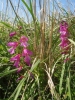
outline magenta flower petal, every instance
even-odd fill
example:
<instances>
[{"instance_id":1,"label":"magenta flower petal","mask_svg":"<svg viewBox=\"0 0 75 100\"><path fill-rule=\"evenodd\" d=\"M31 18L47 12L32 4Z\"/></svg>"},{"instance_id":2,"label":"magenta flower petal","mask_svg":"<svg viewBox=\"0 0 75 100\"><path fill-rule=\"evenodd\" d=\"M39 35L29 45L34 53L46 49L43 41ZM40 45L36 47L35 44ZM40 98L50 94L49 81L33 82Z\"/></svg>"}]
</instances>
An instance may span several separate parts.
<instances>
[{"instance_id":1,"label":"magenta flower petal","mask_svg":"<svg viewBox=\"0 0 75 100\"><path fill-rule=\"evenodd\" d=\"M16 33L16 32L12 32L8 35L11 37L12 37L17 34Z\"/></svg>"},{"instance_id":2,"label":"magenta flower petal","mask_svg":"<svg viewBox=\"0 0 75 100\"><path fill-rule=\"evenodd\" d=\"M60 39L61 41L68 40L68 36L66 37L60 36Z\"/></svg>"},{"instance_id":3,"label":"magenta flower petal","mask_svg":"<svg viewBox=\"0 0 75 100\"><path fill-rule=\"evenodd\" d=\"M15 61L13 67L14 65L17 69L19 66L20 61L17 60Z\"/></svg>"},{"instance_id":4,"label":"magenta flower petal","mask_svg":"<svg viewBox=\"0 0 75 100\"><path fill-rule=\"evenodd\" d=\"M60 25L60 31L59 29L61 36L65 37L66 36L67 38L68 34L68 24L64 21L62 21Z\"/></svg>"},{"instance_id":5,"label":"magenta flower petal","mask_svg":"<svg viewBox=\"0 0 75 100\"><path fill-rule=\"evenodd\" d=\"M21 41L26 42L28 41L28 38L25 36L21 36L20 41L23 42Z\"/></svg>"},{"instance_id":6,"label":"magenta flower petal","mask_svg":"<svg viewBox=\"0 0 75 100\"><path fill-rule=\"evenodd\" d=\"M14 54L15 52L13 47L12 47L7 51L11 53L9 54Z\"/></svg>"},{"instance_id":7,"label":"magenta flower petal","mask_svg":"<svg viewBox=\"0 0 75 100\"><path fill-rule=\"evenodd\" d=\"M17 61L18 60L19 62L20 58L20 54L17 54L17 55L11 58L10 61Z\"/></svg>"},{"instance_id":8,"label":"magenta flower petal","mask_svg":"<svg viewBox=\"0 0 75 100\"><path fill-rule=\"evenodd\" d=\"M14 64L13 66L19 67L20 59L20 54L17 54L17 55L11 58L10 61L15 63Z\"/></svg>"},{"instance_id":9,"label":"magenta flower petal","mask_svg":"<svg viewBox=\"0 0 75 100\"><path fill-rule=\"evenodd\" d=\"M66 21L62 21L60 24L60 31L66 31L67 31L68 27L68 25ZM61 33L62 32L60 32L60 33Z\"/></svg>"},{"instance_id":10,"label":"magenta flower petal","mask_svg":"<svg viewBox=\"0 0 75 100\"><path fill-rule=\"evenodd\" d=\"M68 39L69 35L68 30L68 25L66 21L62 21L60 25L60 39L61 41L60 46L63 51L62 54L67 54L70 47L69 45L70 43Z\"/></svg>"},{"instance_id":11,"label":"magenta flower petal","mask_svg":"<svg viewBox=\"0 0 75 100\"><path fill-rule=\"evenodd\" d=\"M68 45L68 43L61 43L60 45L62 48L63 49L67 47Z\"/></svg>"},{"instance_id":12,"label":"magenta flower petal","mask_svg":"<svg viewBox=\"0 0 75 100\"><path fill-rule=\"evenodd\" d=\"M15 46L15 47L18 46L18 42L10 42L6 45L10 47Z\"/></svg>"},{"instance_id":13,"label":"magenta flower petal","mask_svg":"<svg viewBox=\"0 0 75 100\"><path fill-rule=\"evenodd\" d=\"M26 47L28 46L28 42L27 44L28 41L28 38L24 36L21 36L20 40L21 46Z\"/></svg>"},{"instance_id":14,"label":"magenta flower petal","mask_svg":"<svg viewBox=\"0 0 75 100\"><path fill-rule=\"evenodd\" d=\"M33 53L29 50L25 48L24 47L22 54L22 56L29 56L27 55L31 56L32 54Z\"/></svg>"},{"instance_id":15,"label":"magenta flower petal","mask_svg":"<svg viewBox=\"0 0 75 100\"><path fill-rule=\"evenodd\" d=\"M18 45L18 42L9 42L7 45L10 47L12 47L7 51L11 53L10 54L16 53L15 52L15 50Z\"/></svg>"},{"instance_id":16,"label":"magenta flower petal","mask_svg":"<svg viewBox=\"0 0 75 100\"><path fill-rule=\"evenodd\" d=\"M17 72L20 72L22 70L22 66L19 66Z\"/></svg>"},{"instance_id":17,"label":"magenta flower petal","mask_svg":"<svg viewBox=\"0 0 75 100\"><path fill-rule=\"evenodd\" d=\"M25 49L28 45L28 43L26 42L21 42L21 46L25 47Z\"/></svg>"},{"instance_id":18,"label":"magenta flower petal","mask_svg":"<svg viewBox=\"0 0 75 100\"><path fill-rule=\"evenodd\" d=\"M31 60L30 56L26 56L24 59L24 60L26 64L26 65L31 66Z\"/></svg>"}]
</instances>

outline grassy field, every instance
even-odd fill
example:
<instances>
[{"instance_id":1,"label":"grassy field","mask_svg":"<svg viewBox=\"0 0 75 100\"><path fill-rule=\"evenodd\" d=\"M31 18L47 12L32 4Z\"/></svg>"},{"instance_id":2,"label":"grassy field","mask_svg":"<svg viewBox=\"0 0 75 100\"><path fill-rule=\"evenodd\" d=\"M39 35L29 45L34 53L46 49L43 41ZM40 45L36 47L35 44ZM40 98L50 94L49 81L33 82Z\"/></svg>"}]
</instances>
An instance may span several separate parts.
<instances>
[{"instance_id":1,"label":"grassy field","mask_svg":"<svg viewBox=\"0 0 75 100\"><path fill-rule=\"evenodd\" d=\"M0 64L0 100L75 100L75 20L74 9L70 8L70 4L73 8L75 6L68 0L67 1L67 8L64 8L62 3L60 3L55 0L38 0L38 4L37 5L37 0L27 0L29 1L23 0L18 0L17 6L16 10L14 5L13 0L6 0L6 2L3 7L5 6L5 8L1 8L7 10L4 12L0 11ZM14 16L7 17L9 16L8 12L12 9L13 15ZM21 8L23 12L18 13ZM8 6L10 4L11 9L10 10ZM22 18L21 13L23 16L25 18ZM23 13L24 13L26 14L24 16ZM39 4L39 9L38 7Z\"/></svg>"}]
</instances>

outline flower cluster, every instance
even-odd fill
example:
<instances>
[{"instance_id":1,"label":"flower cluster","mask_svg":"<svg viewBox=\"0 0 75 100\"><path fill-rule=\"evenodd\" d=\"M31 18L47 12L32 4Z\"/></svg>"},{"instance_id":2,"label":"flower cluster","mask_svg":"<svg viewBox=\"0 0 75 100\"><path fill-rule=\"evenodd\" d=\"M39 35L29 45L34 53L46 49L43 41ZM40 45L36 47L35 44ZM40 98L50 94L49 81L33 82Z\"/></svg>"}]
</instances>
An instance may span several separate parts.
<instances>
[{"instance_id":1,"label":"flower cluster","mask_svg":"<svg viewBox=\"0 0 75 100\"><path fill-rule=\"evenodd\" d=\"M68 54L69 52L70 45L69 47L69 45L70 43L68 39L69 35L68 28L68 23L66 21L62 21L60 24L60 31L59 29L60 33L60 39L61 41L60 45L62 52L63 50L62 54Z\"/></svg>"},{"instance_id":2,"label":"flower cluster","mask_svg":"<svg viewBox=\"0 0 75 100\"><path fill-rule=\"evenodd\" d=\"M25 64L28 66L31 66L31 58L32 52L29 50L28 50L27 46L28 48L28 38L25 36L21 36L19 40L16 42L10 42L6 45L11 48L8 49L8 52L11 54L15 54L16 53L16 49L19 47L20 47L22 51L17 53L16 55L10 58L10 62L11 62L15 63L12 65L16 67L17 69L18 67L18 71L19 73L22 69L23 68L21 63L21 59L23 59ZM12 36L16 35L16 32L13 32L9 34L10 37L14 37Z\"/></svg>"}]
</instances>

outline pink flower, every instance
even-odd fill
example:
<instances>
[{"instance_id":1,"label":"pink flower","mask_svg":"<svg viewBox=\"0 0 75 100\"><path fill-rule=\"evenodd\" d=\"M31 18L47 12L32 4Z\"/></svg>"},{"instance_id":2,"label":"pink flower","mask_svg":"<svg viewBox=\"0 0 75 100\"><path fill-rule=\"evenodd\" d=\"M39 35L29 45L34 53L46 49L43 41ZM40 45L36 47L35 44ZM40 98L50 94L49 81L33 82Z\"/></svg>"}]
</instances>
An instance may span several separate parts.
<instances>
[{"instance_id":1,"label":"pink flower","mask_svg":"<svg viewBox=\"0 0 75 100\"><path fill-rule=\"evenodd\" d=\"M25 48L24 47L22 54L22 56L29 56L27 55L31 56L32 54L33 53L29 50Z\"/></svg>"},{"instance_id":2,"label":"pink flower","mask_svg":"<svg viewBox=\"0 0 75 100\"><path fill-rule=\"evenodd\" d=\"M60 44L61 47L63 48L69 45L70 41L69 43L68 39L62 38L62 40Z\"/></svg>"},{"instance_id":3,"label":"pink flower","mask_svg":"<svg viewBox=\"0 0 75 100\"><path fill-rule=\"evenodd\" d=\"M17 55L11 58L10 61L13 62L14 62L14 66L19 67L20 59L20 54L17 54Z\"/></svg>"},{"instance_id":4,"label":"pink flower","mask_svg":"<svg viewBox=\"0 0 75 100\"><path fill-rule=\"evenodd\" d=\"M30 56L32 55L32 52L29 50L25 48L24 47L22 54L22 56L26 57L24 59L25 63L29 66L31 66L31 60Z\"/></svg>"},{"instance_id":5,"label":"pink flower","mask_svg":"<svg viewBox=\"0 0 75 100\"><path fill-rule=\"evenodd\" d=\"M66 34L68 30L68 25L66 21L62 21L60 24L60 33L64 35L66 35Z\"/></svg>"},{"instance_id":6,"label":"pink flower","mask_svg":"<svg viewBox=\"0 0 75 100\"><path fill-rule=\"evenodd\" d=\"M26 56L24 59L24 60L26 64L26 65L31 66L31 60L30 56Z\"/></svg>"},{"instance_id":7,"label":"pink flower","mask_svg":"<svg viewBox=\"0 0 75 100\"><path fill-rule=\"evenodd\" d=\"M9 54L14 54L15 52L16 47L18 46L18 42L10 42L6 45L10 47L12 47L7 51L11 53Z\"/></svg>"},{"instance_id":8,"label":"pink flower","mask_svg":"<svg viewBox=\"0 0 75 100\"><path fill-rule=\"evenodd\" d=\"M15 60L14 65L12 66L19 67L20 60L19 62L19 60Z\"/></svg>"},{"instance_id":9,"label":"pink flower","mask_svg":"<svg viewBox=\"0 0 75 100\"><path fill-rule=\"evenodd\" d=\"M60 39L61 41L68 40L68 35L66 38L64 35L64 37L60 35Z\"/></svg>"},{"instance_id":10,"label":"pink flower","mask_svg":"<svg viewBox=\"0 0 75 100\"><path fill-rule=\"evenodd\" d=\"M28 38L24 36L21 36L20 40L21 46L26 47L28 46L28 42L27 44L28 41Z\"/></svg>"},{"instance_id":11,"label":"pink flower","mask_svg":"<svg viewBox=\"0 0 75 100\"><path fill-rule=\"evenodd\" d=\"M69 45L70 43L68 39L69 34L68 31L68 25L66 21L62 21L60 25L60 38L61 42L60 45L61 49L65 51L62 52L62 54L67 54L70 47Z\"/></svg>"},{"instance_id":12,"label":"pink flower","mask_svg":"<svg viewBox=\"0 0 75 100\"><path fill-rule=\"evenodd\" d=\"M20 72L21 71L23 67L21 66L19 66L17 72Z\"/></svg>"},{"instance_id":13,"label":"pink flower","mask_svg":"<svg viewBox=\"0 0 75 100\"><path fill-rule=\"evenodd\" d=\"M17 34L16 33L16 32L12 32L8 35L11 37L12 37Z\"/></svg>"},{"instance_id":14,"label":"pink flower","mask_svg":"<svg viewBox=\"0 0 75 100\"><path fill-rule=\"evenodd\" d=\"M7 44L9 47L13 46L18 45L18 42L10 42Z\"/></svg>"},{"instance_id":15,"label":"pink flower","mask_svg":"<svg viewBox=\"0 0 75 100\"><path fill-rule=\"evenodd\" d=\"M9 54L14 54L15 52L15 48L12 47L7 51L11 53Z\"/></svg>"}]
</instances>

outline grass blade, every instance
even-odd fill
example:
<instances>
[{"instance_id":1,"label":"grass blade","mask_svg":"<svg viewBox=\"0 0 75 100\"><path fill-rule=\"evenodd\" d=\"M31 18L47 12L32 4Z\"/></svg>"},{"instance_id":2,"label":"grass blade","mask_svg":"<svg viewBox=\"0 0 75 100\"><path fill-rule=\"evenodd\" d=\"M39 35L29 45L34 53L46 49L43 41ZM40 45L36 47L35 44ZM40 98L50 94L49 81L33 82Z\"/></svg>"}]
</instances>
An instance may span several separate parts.
<instances>
[{"instance_id":1,"label":"grass blade","mask_svg":"<svg viewBox=\"0 0 75 100\"><path fill-rule=\"evenodd\" d=\"M65 68L65 62L62 67L61 77L60 79L59 88L59 92L61 96L62 90L62 86L64 74Z\"/></svg>"}]
</instances>

